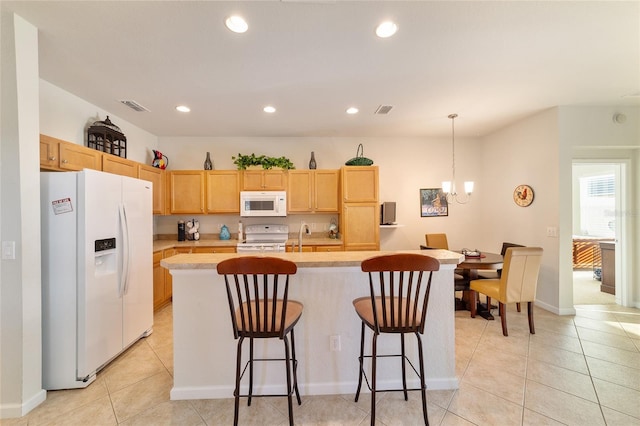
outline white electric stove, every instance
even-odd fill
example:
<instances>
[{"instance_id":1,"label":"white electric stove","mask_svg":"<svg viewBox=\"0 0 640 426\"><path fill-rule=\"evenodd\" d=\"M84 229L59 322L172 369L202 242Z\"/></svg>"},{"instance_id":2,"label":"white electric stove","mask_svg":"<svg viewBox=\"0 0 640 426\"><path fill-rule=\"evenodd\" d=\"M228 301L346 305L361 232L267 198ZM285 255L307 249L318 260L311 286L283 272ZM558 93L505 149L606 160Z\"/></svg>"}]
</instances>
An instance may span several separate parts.
<instances>
[{"instance_id":1,"label":"white electric stove","mask_svg":"<svg viewBox=\"0 0 640 426\"><path fill-rule=\"evenodd\" d=\"M285 252L285 248L289 233L289 229L288 225L269 224L263 224L261 225L247 225L244 230L245 234L245 241L237 243L237 253L266 252Z\"/></svg>"}]
</instances>

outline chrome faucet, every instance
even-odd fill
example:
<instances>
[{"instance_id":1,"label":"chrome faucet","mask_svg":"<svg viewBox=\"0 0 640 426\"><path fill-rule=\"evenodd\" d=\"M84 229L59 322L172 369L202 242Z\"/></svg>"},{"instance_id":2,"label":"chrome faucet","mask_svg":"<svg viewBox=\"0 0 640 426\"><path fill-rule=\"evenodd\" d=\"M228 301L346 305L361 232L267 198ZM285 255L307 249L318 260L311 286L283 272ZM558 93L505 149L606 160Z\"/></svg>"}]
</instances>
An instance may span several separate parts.
<instances>
[{"instance_id":1,"label":"chrome faucet","mask_svg":"<svg viewBox=\"0 0 640 426\"><path fill-rule=\"evenodd\" d=\"M309 226L304 222L301 222L300 229L299 228L298 247L298 251L302 253L302 239L303 229L307 235L311 234Z\"/></svg>"}]
</instances>

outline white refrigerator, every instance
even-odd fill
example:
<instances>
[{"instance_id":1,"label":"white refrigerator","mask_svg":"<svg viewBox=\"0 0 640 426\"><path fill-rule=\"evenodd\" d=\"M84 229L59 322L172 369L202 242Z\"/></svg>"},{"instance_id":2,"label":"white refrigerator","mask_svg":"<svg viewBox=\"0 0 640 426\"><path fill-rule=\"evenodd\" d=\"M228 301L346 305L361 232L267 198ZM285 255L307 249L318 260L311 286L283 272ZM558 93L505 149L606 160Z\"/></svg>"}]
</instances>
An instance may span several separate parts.
<instances>
[{"instance_id":1,"label":"white refrigerator","mask_svg":"<svg viewBox=\"0 0 640 426\"><path fill-rule=\"evenodd\" d=\"M43 372L43 387L49 390L85 387L94 380L98 371L140 338L148 336L152 331L153 322L152 205L152 182L91 170L77 172L41 172L42 280Z\"/></svg>"}]
</instances>

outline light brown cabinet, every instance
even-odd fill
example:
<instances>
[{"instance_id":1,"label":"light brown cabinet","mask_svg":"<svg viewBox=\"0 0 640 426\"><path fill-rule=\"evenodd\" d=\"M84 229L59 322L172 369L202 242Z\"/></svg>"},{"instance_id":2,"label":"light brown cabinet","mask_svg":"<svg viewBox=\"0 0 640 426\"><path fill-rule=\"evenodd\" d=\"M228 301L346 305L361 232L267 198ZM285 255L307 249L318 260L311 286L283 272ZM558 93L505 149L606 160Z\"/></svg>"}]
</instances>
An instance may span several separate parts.
<instances>
[{"instance_id":1,"label":"light brown cabinet","mask_svg":"<svg viewBox=\"0 0 640 426\"><path fill-rule=\"evenodd\" d=\"M170 206L169 211L170 214L205 214L205 175L204 171L185 170L180 171L173 171L169 172L169 186L168 197Z\"/></svg>"},{"instance_id":2,"label":"light brown cabinet","mask_svg":"<svg viewBox=\"0 0 640 426\"><path fill-rule=\"evenodd\" d=\"M153 306L155 311L166 305L171 299L166 297L165 292L165 270L160 264L163 255L162 251L153 252Z\"/></svg>"},{"instance_id":3,"label":"light brown cabinet","mask_svg":"<svg viewBox=\"0 0 640 426\"><path fill-rule=\"evenodd\" d=\"M339 213L339 170L289 170L287 193L288 213L307 213L311 212L326 213Z\"/></svg>"},{"instance_id":4,"label":"light brown cabinet","mask_svg":"<svg viewBox=\"0 0 640 426\"><path fill-rule=\"evenodd\" d=\"M163 303L165 304L171 301L172 295L172 277L168 269L164 269L164 280L165 278L164 287ZM181 253L191 253L192 249L189 247L177 247L179 248L165 249L163 252L163 258L167 258Z\"/></svg>"},{"instance_id":5,"label":"light brown cabinet","mask_svg":"<svg viewBox=\"0 0 640 426\"><path fill-rule=\"evenodd\" d=\"M112 155L106 155L102 154L102 171L128 177L137 178L138 176L138 163L130 160Z\"/></svg>"},{"instance_id":6,"label":"light brown cabinet","mask_svg":"<svg viewBox=\"0 0 640 426\"><path fill-rule=\"evenodd\" d=\"M286 190L287 186L287 172L280 170L244 170L242 173L242 190Z\"/></svg>"},{"instance_id":7,"label":"light brown cabinet","mask_svg":"<svg viewBox=\"0 0 640 426\"><path fill-rule=\"evenodd\" d=\"M40 135L40 168L47 170L78 171L87 168L97 170L102 170L102 153L89 148L44 135Z\"/></svg>"},{"instance_id":8,"label":"light brown cabinet","mask_svg":"<svg viewBox=\"0 0 640 426\"><path fill-rule=\"evenodd\" d=\"M362 202L378 202L378 166L346 166L341 169L342 199L343 203Z\"/></svg>"},{"instance_id":9,"label":"light brown cabinet","mask_svg":"<svg viewBox=\"0 0 640 426\"><path fill-rule=\"evenodd\" d=\"M165 214L165 205L164 201L165 189L165 171L161 169L139 163L137 163L137 177L140 179L152 182L153 186L153 214Z\"/></svg>"},{"instance_id":10,"label":"light brown cabinet","mask_svg":"<svg viewBox=\"0 0 640 426\"><path fill-rule=\"evenodd\" d=\"M215 214L240 213L240 203L239 199L240 185L240 173L237 171L230 170L228 171L206 171L206 187L207 213Z\"/></svg>"},{"instance_id":11,"label":"light brown cabinet","mask_svg":"<svg viewBox=\"0 0 640 426\"><path fill-rule=\"evenodd\" d=\"M380 209L378 201L378 166L346 166L341 169L342 202L341 206L340 227L345 251L356 250L379 250L379 235Z\"/></svg>"},{"instance_id":12,"label":"light brown cabinet","mask_svg":"<svg viewBox=\"0 0 640 426\"><path fill-rule=\"evenodd\" d=\"M40 135L40 168L48 170L59 170L59 150L60 140L49 136L44 135Z\"/></svg>"},{"instance_id":13,"label":"light brown cabinet","mask_svg":"<svg viewBox=\"0 0 640 426\"><path fill-rule=\"evenodd\" d=\"M338 244L334 245L304 245L303 243L302 252L328 252L343 251L343 246ZM294 249L291 245L287 245L285 250L288 252L297 252L298 250L297 245Z\"/></svg>"},{"instance_id":14,"label":"light brown cabinet","mask_svg":"<svg viewBox=\"0 0 640 426\"><path fill-rule=\"evenodd\" d=\"M212 246L210 247L195 247L192 249L192 253L236 253L236 248L227 246L223 247L217 246Z\"/></svg>"}]
</instances>

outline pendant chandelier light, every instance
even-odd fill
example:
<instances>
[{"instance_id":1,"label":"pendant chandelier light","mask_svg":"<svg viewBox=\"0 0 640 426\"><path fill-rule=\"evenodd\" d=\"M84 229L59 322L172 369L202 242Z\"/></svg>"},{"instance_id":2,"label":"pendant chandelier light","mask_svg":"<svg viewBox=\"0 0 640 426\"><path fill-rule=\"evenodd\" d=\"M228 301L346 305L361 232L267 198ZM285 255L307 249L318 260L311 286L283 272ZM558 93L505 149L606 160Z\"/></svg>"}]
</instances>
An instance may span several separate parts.
<instances>
[{"instance_id":1,"label":"pendant chandelier light","mask_svg":"<svg viewBox=\"0 0 640 426\"><path fill-rule=\"evenodd\" d=\"M452 127L452 181L442 181L442 188L448 203L452 203L454 201L460 204L464 204L468 202L475 186L473 181L464 181L464 191L466 195L464 199L457 193L455 183L455 133L454 122L458 115L456 114L451 114L447 117L451 119Z\"/></svg>"}]
</instances>

